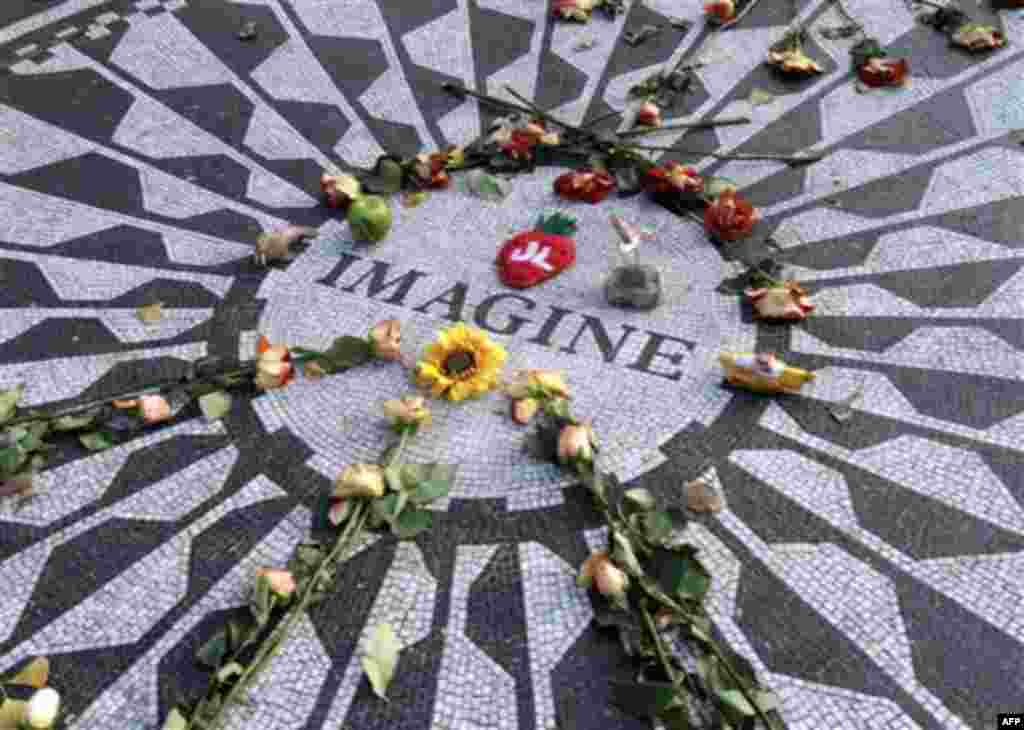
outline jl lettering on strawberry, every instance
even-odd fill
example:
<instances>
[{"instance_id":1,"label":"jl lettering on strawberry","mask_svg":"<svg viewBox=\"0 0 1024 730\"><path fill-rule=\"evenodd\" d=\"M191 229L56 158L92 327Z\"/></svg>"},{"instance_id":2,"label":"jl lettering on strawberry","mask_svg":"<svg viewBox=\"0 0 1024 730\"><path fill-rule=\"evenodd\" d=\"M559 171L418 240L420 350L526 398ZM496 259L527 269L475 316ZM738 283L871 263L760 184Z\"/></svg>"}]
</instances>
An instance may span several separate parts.
<instances>
[{"instance_id":1,"label":"jl lettering on strawberry","mask_svg":"<svg viewBox=\"0 0 1024 730\"><path fill-rule=\"evenodd\" d=\"M496 262L501 280L505 285L515 288L529 288L552 278L574 264L576 256L575 240L570 236L576 231L576 220L559 212L546 217L541 216L533 230L518 234L504 243L498 254Z\"/></svg>"}]
</instances>

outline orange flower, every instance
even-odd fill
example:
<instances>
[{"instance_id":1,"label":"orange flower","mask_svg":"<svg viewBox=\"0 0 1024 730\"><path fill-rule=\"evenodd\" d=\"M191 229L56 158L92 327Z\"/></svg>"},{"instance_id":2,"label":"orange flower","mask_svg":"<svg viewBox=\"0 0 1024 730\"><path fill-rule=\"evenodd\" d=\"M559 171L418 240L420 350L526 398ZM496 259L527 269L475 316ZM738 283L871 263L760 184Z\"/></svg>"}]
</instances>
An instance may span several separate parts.
<instances>
[{"instance_id":1,"label":"orange flower","mask_svg":"<svg viewBox=\"0 0 1024 730\"><path fill-rule=\"evenodd\" d=\"M285 345L272 346L266 336L261 336L257 348L257 372L254 384L261 390L268 390L282 387L291 381L294 377L294 368L291 363L291 354Z\"/></svg>"},{"instance_id":2,"label":"orange flower","mask_svg":"<svg viewBox=\"0 0 1024 730\"><path fill-rule=\"evenodd\" d=\"M760 212L747 201L730 191L726 191L713 201L705 211L705 226L713 239L725 242L738 240L749 235L754 225L760 218Z\"/></svg>"}]
</instances>

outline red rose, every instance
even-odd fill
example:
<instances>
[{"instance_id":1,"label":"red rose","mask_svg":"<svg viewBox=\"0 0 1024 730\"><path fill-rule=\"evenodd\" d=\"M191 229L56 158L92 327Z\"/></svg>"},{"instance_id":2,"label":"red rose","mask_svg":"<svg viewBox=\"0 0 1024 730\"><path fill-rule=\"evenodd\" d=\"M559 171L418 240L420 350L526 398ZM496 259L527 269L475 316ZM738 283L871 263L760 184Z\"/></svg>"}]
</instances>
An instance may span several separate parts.
<instances>
[{"instance_id":1,"label":"red rose","mask_svg":"<svg viewBox=\"0 0 1024 730\"><path fill-rule=\"evenodd\" d=\"M597 4L596 0L553 0L552 7L553 15L564 19L585 22L589 20L590 14L593 9Z\"/></svg>"},{"instance_id":2,"label":"red rose","mask_svg":"<svg viewBox=\"0 0 1024 730\"><path fill-rule=\"evenodd\" d=\"M421 182L429 188L445 188L449 185L450 179L446 169L449 156L445 153L436 153L428 155L422 153L416 157L414 171Z\"/></svg>"},{"instance_id":3,"label":"red rose","mask_svg":"<svg viewBox=\"0 0 1024 730\"><path fill-rule=\"evenodd\" d=\"M673 161L668 163L663 167L653 167L649 169L641 181L643 188L648 192L656 194L675 192L688 192L701 193L704 189L704 182L695 169Z\"/></svg>"},{"instance_id":4,"label":"red rose","mask_svg":"<svg viewBox=\"0 0 1024 730\"><path fill-rule=\"evenodd\" d=\"M593 204L597 203L605 199L614 187L614 179L607 172L595 171L589 168L583 169L563 174L556 179L554 185L554 191L559 195L570 200L584 201Z\"/></svg>"},{"instance_id":5,"label":"red rose","mask_svg":"<svg viewBox=\"0 0 1024 730\"><path fill-rule=\"evenodd\" d=\"M500 146L504 153L515 159L530 159L532 150L538 140L537 135L525 130L517 129L512 131L509 140Z\"/></svg>"},{"instance_id":6,"label":"red rose","mask_svg":"<svg viewBox=\"0 0 1024 730\"><path fill-rule=\"evenodd\" d=\"M866 85L871 87L900 86L905 84L909 66L907 60L884 57L873 57L857 69L859 79Z\"/></svg>"},{"instance_id":7,"label":"red rose","mask_svg":"<svg viewBox=\"0 0 1024 730\"><path fill-rule=\"evenodd\" d=\"M639 107L636 119L636 125L656 127L661 126L662 122L660 108L654 103L649 101L644 103Z\"/></svg>"},{"instance_id":8,"label":"red rose","mask_svg":"<svg viewBox=\"0 0 1024 730\"><path fill-rule=\"evenodd\" d=\"M735 3L731 0L713 0L713 1L705 3L704 8L705 13L712 22L725 23L731 20L735 17Z\"/></svg>"},{"instance_id":9,"label":"red rose","mask_svg":"<svg viewBox=\"0 0 1024 730\"><path fill-rule=\"evenodd\" d=\"M728 191L718 196L708 207L705 212L705 225L712 238L719 241L736 241L749 235L754 225L760 218L760 212L748 202L739 197L734 192Z\"/></svg>"}]
</instances>

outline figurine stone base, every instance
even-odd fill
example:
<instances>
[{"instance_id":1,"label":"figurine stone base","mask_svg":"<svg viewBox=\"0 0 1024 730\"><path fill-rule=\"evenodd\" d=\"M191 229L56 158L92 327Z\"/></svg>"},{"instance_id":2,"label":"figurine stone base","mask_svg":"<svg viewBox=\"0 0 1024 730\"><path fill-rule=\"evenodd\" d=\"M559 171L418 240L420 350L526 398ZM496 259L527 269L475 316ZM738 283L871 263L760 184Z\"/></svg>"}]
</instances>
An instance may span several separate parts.
<instances>
[{"instance_id":1,"label":"figurine stone base","mask_svg":"<svg viewBox=\"0 0 1024 730\"><path fill-rule=\"evenodd\" d=\"M662 289L660 272L652 266L640 264L619 267L612 272L605 284L606 301L612 305L647 310L655 308L660 302Z\"/></svg>"}]
</instances>

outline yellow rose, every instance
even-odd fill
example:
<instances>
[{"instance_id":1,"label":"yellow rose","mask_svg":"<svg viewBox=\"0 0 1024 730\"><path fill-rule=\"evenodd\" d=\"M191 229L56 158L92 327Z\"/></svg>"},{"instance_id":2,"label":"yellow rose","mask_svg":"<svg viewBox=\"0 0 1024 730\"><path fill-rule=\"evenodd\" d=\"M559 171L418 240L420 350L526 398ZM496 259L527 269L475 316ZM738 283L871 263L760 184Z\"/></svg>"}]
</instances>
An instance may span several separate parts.
<instances>
[{"instance_id":1,"label":"yellow rose","mask_svg":"<svg viewBox=\"0 0 1024 730\"><path fill-rule=\"evenodd\" d=\"M337 499L342 499L354 497L364 497L373 498L382 496L385 491L384 471L380 466L372 464L357 464L346 467L335 482L332 498Z\"/></svg>"},{"instance_id":2,"label":"yellow rose","mask_svg":"<svg viewBox=\"0 0 1024 730\"><path fill-rule=\"evenodd\" d=\"M557 448L557 456L560 463L565 465L575 461L590 462L593 458L592 432L589 426L569 424L563 427L560 433Z\"/></svg>"},{"instance_id":3,"label":"yellow rose","mask_svg":"<svg viewBox=\"0 0 1024 730\"><path fill-rule=\"evenodd\" d=\"M423 397L414 395L408 395L403 398L385 401L383 405L383 410L386 416L394 421L396 427L401 428L410 427L417 428L422 425L430 424L431 413Z\"/></svg>"}]
</instances>

